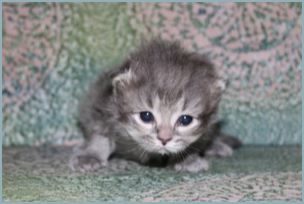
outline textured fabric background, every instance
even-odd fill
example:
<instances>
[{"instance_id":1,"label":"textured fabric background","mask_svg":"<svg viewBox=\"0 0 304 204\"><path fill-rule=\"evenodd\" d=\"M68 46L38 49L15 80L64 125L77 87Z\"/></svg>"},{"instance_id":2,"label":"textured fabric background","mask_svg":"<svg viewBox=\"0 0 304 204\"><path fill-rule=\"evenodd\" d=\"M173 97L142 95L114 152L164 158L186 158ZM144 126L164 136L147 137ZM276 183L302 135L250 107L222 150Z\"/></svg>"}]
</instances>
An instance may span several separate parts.
<instances>
[{"instance_id":1,"label":"textured fabric background","mask_svg":"<svg viewBox=\"0 0 304 204\"><path fill-rule=\"evenodd\" d=\"M227 3L223 4L197 3L118 3L74 3L3 3L3 109L4 145L21 144L35 145L44 143L63 144L82 137L75 126L75 116L78 101L84 91L100 71L120 62L142 39L154 36L179 40L186 48L208 55L219 69L222 76L230 82L221 105L221 116L228 121L225 131L239 136L246 144L295 144L301 142L301 77L300 72L301 56L301 22L301 3Z\"/></svg>"},{"instance_id":2,"label":"textured fabric background","mask_svg":"<svg viewBox=\"0 0 304 204\"><path fill-rule=\"evenodd\" d=\"M258 147L248 146L240 149L233 157L221 159L209 158L211 166L209 171L196 173L176 172L169 168L157 168L145 167L129 161L116 159L111 160L107 168L100 169L96 172L87 173L71 172L66 164L72 151L72 147L52 147L43 145L38 147L9 147L3 149L3 201L19 202L48 201L70 202L77 201L153 201L243 201L302 201L301 146L265 147Z\"/></svg>"}]
</instances>

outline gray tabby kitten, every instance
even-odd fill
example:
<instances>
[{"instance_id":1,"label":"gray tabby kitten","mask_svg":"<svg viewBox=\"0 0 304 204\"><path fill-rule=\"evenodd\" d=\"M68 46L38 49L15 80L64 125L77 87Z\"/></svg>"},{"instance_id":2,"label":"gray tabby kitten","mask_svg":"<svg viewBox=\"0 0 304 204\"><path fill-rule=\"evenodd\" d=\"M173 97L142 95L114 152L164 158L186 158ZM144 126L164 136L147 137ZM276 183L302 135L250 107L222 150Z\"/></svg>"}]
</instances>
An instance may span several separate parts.
<instances>
[{"instance_id":1,"label":"gray tabby kitten","mask_svg":"<svg viewBox=\"0 0 304 204\"><path fill-rule=\"evenodd\" d=\"M129 57L122 65L101 75L91 88L86 98L80 106L79 123L85 137L85 141L75 152L70 161L70 166L73 170L90 171L107 166L110 156L116 156L135 161L145 165L158 166L170 166L179 171L197 172L203 170L207 170L209 165L205 158L206 155L226 156L231 155L234 147L238 147L241 143L236 139L219 132L220 124L216 119L216 115L222 92L226 86L219 78L213 65L205 58L199 55L187 52L181 48L179 44L160 40L155 40L143 46Z\"/></svg>"}]
</instances>

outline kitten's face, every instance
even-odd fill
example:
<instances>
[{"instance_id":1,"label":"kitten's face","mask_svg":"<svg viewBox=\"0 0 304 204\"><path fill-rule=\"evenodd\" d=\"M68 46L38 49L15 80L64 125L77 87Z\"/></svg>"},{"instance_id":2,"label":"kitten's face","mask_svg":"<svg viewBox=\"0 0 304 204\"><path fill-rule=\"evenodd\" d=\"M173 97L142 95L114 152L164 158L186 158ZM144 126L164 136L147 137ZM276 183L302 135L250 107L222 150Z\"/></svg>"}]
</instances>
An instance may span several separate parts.
<instances>
[{"instance_id":1,"label":"kitten's face","mask_svg":"<svg viewBox=\"0 0 304 204\"><path fill-rule=\"evenodd\" d=\"M115 86L119 91L116 93L117 99L121 105L119 108L123 116L121 122L127 131L129 136L148 152L163 154L177 153L185 149L203 135L208 122L203 120L207 105L210 103L208 93L203 91L199 92L196 90L207 89L208 86L203 87L195 86L189 84L171 89L167 87L160 86L146 79L143 81L136 79L140 78L129 71L114 79Z\"/></svg>"},{"instance_id":2,"label":"kitten's face","mask_svg":"<svg viewBox=\"0 0 304 204\"><path fill-rule=\"evenodd\" d=\"M153 43L134 55L121 69L119 74L115 76L112 82L114 89L114 95L118 110L120 123L124 126L128 133L128 135L147 151L162 154L176 153L183 150L202 136L216 111L223 87L223 85L218 78L214 68L206 59L200 56L190 54L182 50L179 46L173 45L167 45L163 43Z\"/></svg>"},{"instance_id":3,"label":"kitten's face","mask_svg":"<svg viewBox=\"0 0 304 204\"><path fill-rule=\"evenodd\" d=\"M199 138L202 133L198 130L201 124L201 122L198 116L199 110L201 108L198 103L196 107L187 106L189 107L183 107L185 99L182 98L173 104L166 104L157 96L155 96L152 102L152 106L150 106L146 103L142 103L140 109L134 109L134 111L128 115L128 122L124 124L130 136L141 146L147 151L161 154L176 153L181 151Z\"/></svg>"}]
</instances>

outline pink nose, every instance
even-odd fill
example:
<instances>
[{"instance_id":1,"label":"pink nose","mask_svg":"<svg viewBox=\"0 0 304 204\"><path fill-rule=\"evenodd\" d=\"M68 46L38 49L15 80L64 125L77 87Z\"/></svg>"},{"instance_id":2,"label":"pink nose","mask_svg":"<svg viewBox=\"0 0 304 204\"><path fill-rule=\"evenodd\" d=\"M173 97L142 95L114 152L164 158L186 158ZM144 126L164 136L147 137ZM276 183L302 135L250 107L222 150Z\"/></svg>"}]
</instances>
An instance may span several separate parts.
<instances>
[{"instance_id":1,"label":"pink nose","mask_svg":"<svg viewBox=\"0 0 304 204\"><path fill-rule=\"evenodd\" d=\"M159 131L157 137L162 143L164 145L166 145L172 138L172 133L171 128L167 127L169 128L166 127L164 128L159 129Z\"/></svg>"}]
</instances>

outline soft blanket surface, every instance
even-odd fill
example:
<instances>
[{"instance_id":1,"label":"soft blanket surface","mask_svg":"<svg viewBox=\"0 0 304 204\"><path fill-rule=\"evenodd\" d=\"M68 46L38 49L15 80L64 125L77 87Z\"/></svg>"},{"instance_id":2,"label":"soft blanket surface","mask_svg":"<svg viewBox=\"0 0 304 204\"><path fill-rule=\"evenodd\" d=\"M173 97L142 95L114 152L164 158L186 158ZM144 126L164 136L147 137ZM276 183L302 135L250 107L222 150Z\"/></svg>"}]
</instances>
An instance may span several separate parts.
<instances>
[{"instance_id":1,"label":"soft blanket surface","mask_svg":"<svg viewBox=\"0 0 304 204\"><path fill-rule=\"evenodd\" d=\"M152 168L140 166L135 163L118 159L114 159L110 162L110 166L93 173L76 173L69 170L67 164L72 148L63 146L57 147L42 146L38 147L14 147L4 148L3 155L3 197L5 201L241 201L264 200L301 200L301 146L272 147L252 146L246 146L237 151L232 157L223 159L211 158L211 169L207 172L195 173L177 173L167 168Z\"/></svg>"}]
</instances>

